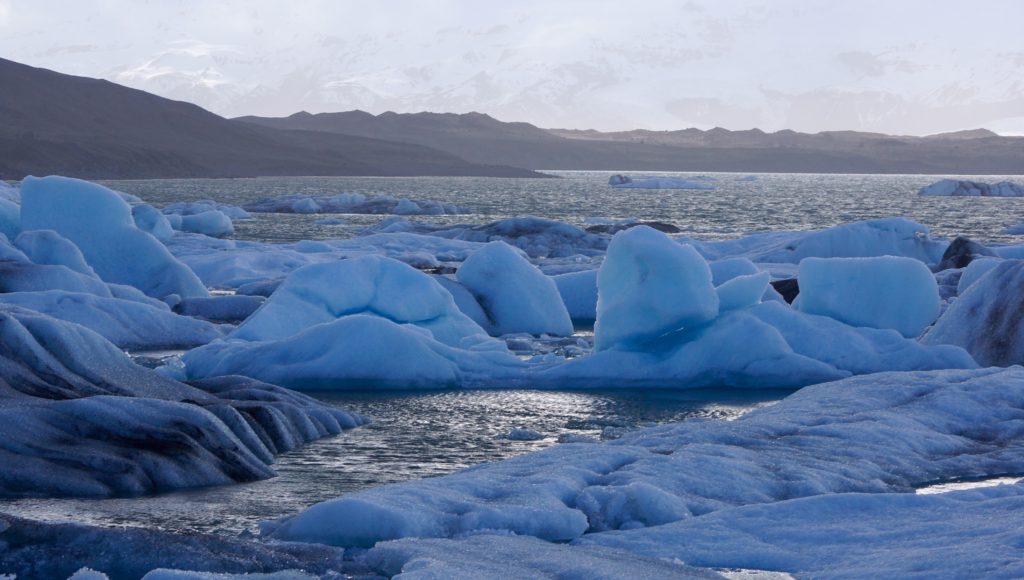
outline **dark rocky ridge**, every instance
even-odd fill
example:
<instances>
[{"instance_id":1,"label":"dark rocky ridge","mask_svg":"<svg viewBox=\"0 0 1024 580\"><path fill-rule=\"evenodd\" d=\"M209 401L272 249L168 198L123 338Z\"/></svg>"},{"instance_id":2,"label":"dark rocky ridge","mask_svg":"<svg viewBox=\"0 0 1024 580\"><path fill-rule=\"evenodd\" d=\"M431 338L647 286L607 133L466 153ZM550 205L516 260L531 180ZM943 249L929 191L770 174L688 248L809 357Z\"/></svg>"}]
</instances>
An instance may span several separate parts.
<instances>
[{"instance_id":1,"label":"dark rocky ridge","mask_svg":"<svg viewBox=\"0 0 1024 580\"><path fill-rule=\"evenodd\" d=\"M277 176L288 175L467 176L538 177L534 172L503 165L483 166L426 146L320 132L281 130L230 121L192 104L174 101L102 80L67 75L0 59L0 179L20 179L26 175L60 174L83 178L156 178Z\"/></svg>"},{"instance_id":2,"label":"dark rocky ridge","mask_svg":"<svg viewBox=\"0 0 1024 580\"><path fill-rule=\"evenodd\" d=\"M1004 174L1019 174L1024 166L1024 137L1002 137L984 129L921 137L911 137L849 131L833 131L809 134L785 130L767 134L761 130L731 131L720 128L705 130L601 132L539 128L527 123L504 123L482 113L452 114L424 113L407 114L387 113L374 115L361 111L314 114L300 112L284 118L242 117L235 120L280 129L296 129L372 137L425 145L449 152L477 163L503 163L539 169L594 170L701 171L848 173Z\"/></svg>"}]
</instances>

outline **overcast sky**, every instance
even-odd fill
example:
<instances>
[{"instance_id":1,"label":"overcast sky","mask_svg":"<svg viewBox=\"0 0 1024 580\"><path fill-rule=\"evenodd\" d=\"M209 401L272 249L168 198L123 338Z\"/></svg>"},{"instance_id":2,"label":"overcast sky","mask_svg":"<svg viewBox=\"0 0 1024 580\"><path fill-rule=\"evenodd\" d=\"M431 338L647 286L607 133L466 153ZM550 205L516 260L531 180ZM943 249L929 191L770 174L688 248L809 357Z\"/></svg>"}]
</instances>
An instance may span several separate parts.
<instances>
[{"instance_id":1,"label":"overcast sky","mask_svg":"<svg viewBox=\"0 0 1024 580\"><path fill-rule=\"evenodd\" d=\"M847 129L918 135L986 126L1003 134L1024 134L1024 1L1018 0L767 0L672 1L668 0L434 0L421 2L390 0L250 0L227 2L180 0L0 0L0 57L75 74L100 77L176 99L192 101L224 116L255 115L283 116L300 110L315 112L361 109L376 113L387 111L484 112L503 120L531 122L544 127L593 128L604 130L701 128L826 130Z\"/></svg>"}]
</instances>

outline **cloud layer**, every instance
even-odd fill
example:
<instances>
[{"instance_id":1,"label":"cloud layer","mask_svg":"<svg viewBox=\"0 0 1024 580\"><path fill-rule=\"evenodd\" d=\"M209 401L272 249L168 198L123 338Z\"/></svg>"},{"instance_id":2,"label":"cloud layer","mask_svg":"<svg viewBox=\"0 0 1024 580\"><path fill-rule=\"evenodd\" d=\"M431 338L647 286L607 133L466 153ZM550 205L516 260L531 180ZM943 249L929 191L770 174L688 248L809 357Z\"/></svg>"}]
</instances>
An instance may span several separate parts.
<instances>
[{"instance_id":1,"label":"cloud layer","mask_svg":"<svg viewBox=\"0 0 1024 580\"><path fill-rule=\"evenodd\" d=\"M199 2L186 0L114 1L0 0L0 56L65 72L100 77L172 98L195 102L222 115L286 115L299 110L318 112L339 110L485 112L504 120L525 120L542 126L604 129L708 127L817 130L844 129L920 134L985 126L1004 133L1024 134L1024 37L1017 29L1024 16L1024 5L1013 0L947 1L722 0L713 2L572 0L499 2L384 0L373 3L323 0Z\"/></svg>"}]
</instances>

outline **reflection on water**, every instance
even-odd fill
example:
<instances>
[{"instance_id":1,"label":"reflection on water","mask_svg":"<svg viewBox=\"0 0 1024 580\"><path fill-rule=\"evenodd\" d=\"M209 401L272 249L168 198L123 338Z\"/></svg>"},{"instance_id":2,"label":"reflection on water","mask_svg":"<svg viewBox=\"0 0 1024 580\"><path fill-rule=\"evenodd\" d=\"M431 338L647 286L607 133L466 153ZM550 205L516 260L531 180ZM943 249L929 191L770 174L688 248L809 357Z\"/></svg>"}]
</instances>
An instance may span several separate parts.
<instances>
[{"instance_id":1,"label":"reflection on water","mask_svg":"<svg viewBox=\"0 0 1024 580\"><path fill-rule=\"evenodd\" d=\"M728 420L784 397L787 391L758 392L727 390L581 392L524 391L484 391L337 393L316 395L325 400L371 417L374 423L278 457L275 468L279 476L268 481L172 493L153 497L94 500L32 500L0 501L0 511L37 519L82 521L102 525L122 525L175 530L236 534L246 530L255 531L258 521L293 513L313 503L372 486L445 474L475 464L491 462L554 445L560 434L613 437L639 426L697 418ZM515 427L525 427L544 434L539 441L513 441L502 437Z\"/></svg>"}]
</instances>

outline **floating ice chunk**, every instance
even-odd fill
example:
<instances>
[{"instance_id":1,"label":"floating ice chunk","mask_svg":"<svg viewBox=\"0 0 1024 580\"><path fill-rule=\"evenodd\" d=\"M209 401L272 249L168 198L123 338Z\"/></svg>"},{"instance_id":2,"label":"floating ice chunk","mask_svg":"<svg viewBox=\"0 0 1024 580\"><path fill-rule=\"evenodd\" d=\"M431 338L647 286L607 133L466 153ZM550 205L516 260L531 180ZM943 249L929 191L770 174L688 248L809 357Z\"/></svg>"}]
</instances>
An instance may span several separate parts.
<instances>
[{"instance_id":1,"label":"floating ice chunk","mask_svg":"<svg viewBox=\"0 0 1024 580\"><path fill-rule=\"evenodd\" d=\"M695 179L690 179L659 177L642 178L635 180L627 176L621 175L614 175L609 180L609 185L614 188L655 189L685 189L708 190L714 189L714 186Z\"/></svg>"},{"instance_id":2,"label":"floating ice chunk","mask_svg":"<svg viewBox=\"0 0 1024 580\"><path fill-rule=\"evenodd\" d=\"M927 344L948 344L962 346L981 364L987 366L1004 366L1024 364L1024 328L1021 324L1021 314L1024 310L1024 260L1006 260L999 263L967 288L947 309L931 329L923 336L922 341Z\"/></svg>"},{"instance_id":3,"label":"floating ice chunk","mask_svg":"<svg viewBox=\"0 0 1024 580\"><path fill-rule=\"evenodd\" d=\"M360 417L321 404L299 394L249 379L230 377L191 386L169 380L131 362L123 352L90 329L5 304L0 307L0 453L4 467L0 485L0 497L25 496L93 496L128 495L260 479L274 475L268 465L274 455L313 440L366 422Z\"/></svg>"},{"instance_id":4,"label":"floating ice chunk","mask_svg":"<svg viewBox=\"0 0 1024 580\"><path fill-rule=\"evenodd\" d=\"M21 230L21 210L19 205L7 199L0 197L0 232L10 239L17 237Z\"/></svg>"},{"instance_id":5,"label":"floating ice chunk","mask_svg":"<svg viewBox=\"0 0 1024 580\"><path fill-rule=\"evenodd\" d=\"M463 346L483 342L493 342L479 326L457 308L451 294L430 276L396 260L377 256L366 256L358 258L315 264L294 271L277 289L262 307L232 333L230 337L246 340L277 340L291 336L315 325L355 314L366 313L385 318L400 324L415 324L429 331L435 339L452 346Z\"/></svg>"},{"instance_id":6,"label":"floating ice chunk","mask_svg":"<svg viewBox=\"0 0 1024 580\"><path fill-rule=\"evenodd\" d=\"M183 355L187 376L192 379L237 374L301 390L320 390L366 388L447 388L471 385L474 380L501 380L502 372L519 371L522 365L514 356L495 347L488 350L466 350L449 346L436 340L429 330L410 324L399 324L383 317L366 314L354 314L312 326L296 334L277 340L254 342L239 340L217 341Z\"/></svg>"},{"instance_id":7,"label":"floating ice chunk","mask_svg":"<svg viewBox=\"0 0 1024 580\"><path fill-rule=\"evenodd\" d=\"M19 188L8 183L0 179L0 199L4 199L20 205L20 192Z\"/></svg>"},{"instance_id":8,"label":"floating ice chunk","mask_svg":"<svg viewBox=\"0 0 1024 580\"><path fill-rule=\"evenodd\" d=\"M174 216L176 222L172 225L167 216L153 206L146 204L140 204L132 207L132 211L133 221L139 229L149 233L159 240L165 242L173 238L175 229L181 229L181 220L180 216Z\"/></svg>"},{"instance_id":9,"label":"floating ice chunk","mask_svg":"<svg viewBox=\"0 0 1024 580\"><path fill-rule=\"evenodd\" d=\"M893 331L850 326L830 318L800 313L779 302L767 302L740 310L725 311L712 322L662 336L641 345L617 346L546 368L538 368L528 376L531 385L550 385L562 388L600 388L604 387L683 388L719 387L762 388L793 388L859 374L896 370L972 368L977 365L962 348L924 346Z\"/></svg>"},{"instance_id":10,"label":"floating ice chunk","mask_svg":"<svg viewBox=\"0 0 1024 580\"><path fill-rule=\"evenodd\" d=\"M492 323L474 295L464 286L460 283L448 277L435 274L434 279L451 294L458 309L479 325L484 330L490 332L493 330Z\"/></svg>"},{"instance_id":11,"label":"floating ice chunk","mask_svg":"<svg viewBox=\"0 0 1024 580\"><path fill-rule=\"evenodd\" d=\"M460 214L469 212L455 205L426 200L413 200L388 196L369 196L357 193L342 193L331 196L310 196L299 194L286 195L268 199L246 205L244 209L254 212L300 213L304 214L327 213L379 214L422 215Z\"/></svg>"},{"instance_id":12,"label":"floating ice chunk","mask_svg":"<svg viewBox=\"0 0 1024 580\"><path fill-rule=\"evenodd\" d=\"M417 215L423 213L423 211L418 204L410 200L403 198L398 202L393 210L394 213L398 215Z\"/></svg>"},{"instance_id":13,"label":"floating ice chunk","mask_svg":"<svg viewBox=\"0 0 1024 580\"><path fill-rule=\"evenodd\" d=\"M707 259L716 260L732 257L746 257L757 263L782 264L796 264L805 258L903 256L917 259L928 264L938 264L949 243L931 239L928 228L904 218L888 218L849 223L811 232L777 232L753 234L737 240L700 243L696 246Z\"/></svg>"},{"instance_id":14,"label":"floating ice chunk","mask_svg":"<svg viewBox=\"0 0 1024 580\"><path fill-rule=\"evenodd\" d=\"M916 337L937 318L940 308L940 299L934 274L921 262L913 258L891 257L830 259L808 258L801 262L798 277L801 292L792 305L803 312L828 316L852 325L893 329L908 337Z\"/></svg>"},{"instance_id":15,"label":"floating ice chunk","mask_svg":"<svg viewBox=\"0 0 1024 580\"><path fill-rule=\"evenodd\" d=\"M79 324L94 331L121 348L140 350L197 346L205 344L222 336L220 331L208 322L174 314L166 309L139 302L57 290L30 292L0 293L0 303L18 306L39 312L58 319Z\"/></svg>"},{"instance_id":16,"label":"floating ice chunk","mask_svg":"<svg viewBox=\"0 0 1024 580\"><path fill-rule=\"evenodd\" d=\"M756 274L761 271L753 262L745 258L731 258L722 260L713 261L708 264L711 270L713 279L713 283L716 287L721 285L736 277Z\"/></svg>"},{"instance_id":17,"label":"floating ice chunk","mask_svg":"<svg viewBox=\"0 0 1024 580\"><path fill-rule=\"evenodd\" d=\"M598 256L603 254L608 244L608 237L590 233L574 225L547 219L527 216L502 220L479 226L451 226L439 229L433 228L423 232L437 237L474 242L484 242L503 241L522 250L532 258L546 258L569 257L577 255Z\"/></svg>"},{"instance_id":18,"label":"floating ice chunk","mask_svg":"<svg viewBox=\"0 0 1024 580\"><path fill-rule=\"evenodd\" d=\"M164 207L161 211L165 214L174 214L182 216L201 214L210 211L218 211L225 214L232 220L251 219L251 215L241 207L221 204L212 200L202 200L193 202L182 202L174 203Z\"/></svg>"},{"instance_id":19,"label":"floating ice chunk","mask_svg":"<svg viewBox=\"0 0 1024 580\"><path fill-rule=\"evenodd\" d=\"M692 247L679 245L662 233L641 225L616 234L609 246L607 255L598 275L598 299L595 329L595 349L602 350L617 346L641 345L669 332L713 320L719 313L718 297L712 284L712 275L707 263Z\"/></svg>"},{"instance_id":20,"label":"floating ice chunk","mask_svg":"<svg viewBox=\"0 0 1024 580\"><path fill-rule=\"evenodd\" d=\"M557 275L552 277L556 285L572 321L584 324L592 324L596 318L598 295L597 279L599 270L586 270L578 272Z\"/></svg>"},{"instance_id":21,"label":"floating ice chunk","mask_svg":"<svg viewBox=\"0 0 1024 580\"><path fill-rule=\"evenodd\" d=\"M745 308L759 304L769 287L770 277L769 272L759 272L754 274L737 276L726 281L715 289L718 296L720 312Z\"/></svg>"},{"instance_id":22,"label":"floating ice chunk","mask_svg":"<svg viewBox=\"0 0 1024 580\"><path fill-rule=\"evenodd\" d=\"M136 227L128 204L115 193L103 186L75 179L53 176L44 178L26 177L22 183L22 224L24 230L52 229L78 246L88 263L104 281L131 285L154 297L161 298L170 294L193 297L207 295L206 289L191 270L173 257L157 239Z\"/></svg>"},{"instance_id":23,"label":"floating ice chunk","mask_svg":"<svg viewBox=\"0 0 1024 580\"><path fill-rule=\"evenodd\" d=\"M21 233L14 241L14 245L23 252L33 263L43 265L61 265L81 274L92 277L97 275L87 263L78 247L52 230L32 230Z\"/></svg>"},{"instance_id":24,"label":"floating ice chunk","mask_svg":"<svg viewBox=\"0 0 1024 580\"><path fill-rule=\"evenodd\" d=\"M86 293L102 297L111 297L111 289L96 277L77 272L63 265L47 265L33 264L18 250L6 244L0 244L0 252L5 253L8 260L0 261L0 292L33 292L51 290ZM25 261L15 261L11 259L16 257L15 252L22 255Z\"/></svg>"},{"instance_id":25,"label":"floating ice chunk","mask_svg":"<svg viewBox=\"0 0 1024 580\"><path fill-rule=\"evenodd\" d=\"M926 196L971 196L976 197L980 196L1003 197L1024 197L1024 186L1006 181L999 182L994 184L964 180L944 179L920 189L919 194Z\"/></svg>"},{"instance_id":26,"label":"floating ice chunk","mask_svg":"<svg viewBox=\"0 0 1024 580\"><path fill-rule=\"evenodd\" d=\"M180 230L193 233L197 233L213 237L223 237L231 235L234 233L233 225L230 217L224 213L218 210L211 210L200 213L184 215L181 217Z\"/></svg>"},{"instance_id":27,"label":"floating ice chunk","mask_svg":"<svg viewBox=\"0 0 1024 580\"><path fill-rule=\"evenodd\" d=\"M323 209L316 201L311 198L303 198L293 202L290 207L292 212L302 214L311 214L318 213ZM258 211L260 210L254 209L252 211Z\"/></svg>"},{"instance_id":28,"label":"floating ice chunk","mask_svg":"<svg viewBox=\"0 0 1024 580\"><path fill-rule=\"evenodd\" d=\"M493 322L495 332L499 334L510 334L521 332L537 335L544 334L563 336L571 335L573 331L572 322L554 281L544 274L506 243L498 241L489 243L469 256L457 271L457 280L472 292Z\"/></svg>"}]
</instances>

